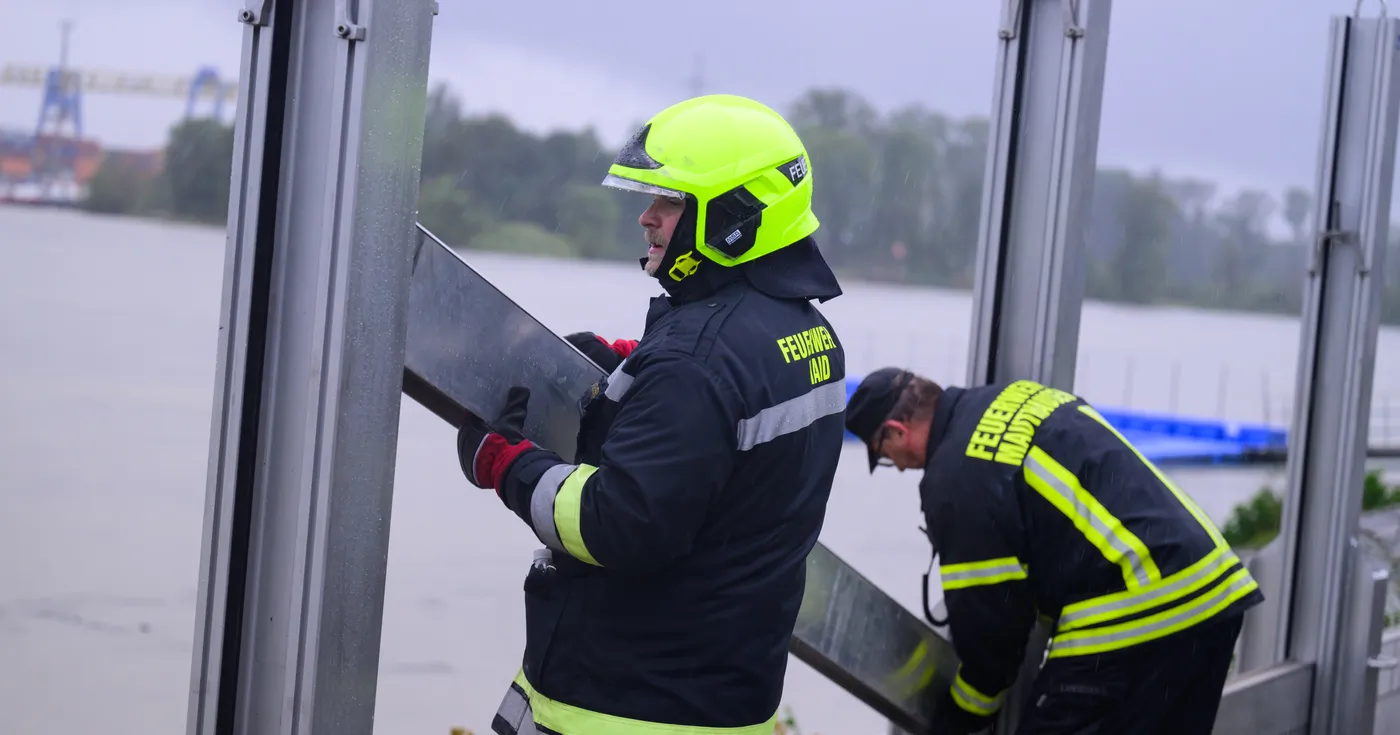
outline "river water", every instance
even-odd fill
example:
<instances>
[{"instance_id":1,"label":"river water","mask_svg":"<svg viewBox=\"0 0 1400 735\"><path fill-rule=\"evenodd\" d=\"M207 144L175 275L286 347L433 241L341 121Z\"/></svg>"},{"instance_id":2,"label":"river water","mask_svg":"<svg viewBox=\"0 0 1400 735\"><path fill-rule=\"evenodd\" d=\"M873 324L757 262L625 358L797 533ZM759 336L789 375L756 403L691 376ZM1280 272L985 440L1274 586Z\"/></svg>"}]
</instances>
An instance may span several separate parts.
<instances>
[{"instance_id":1,"label":"river water","mask_svg":"<svg viewBox=\"0 0 1400 735\"><path fill-rule=\"evenodd\" d=\"M177 733L185 729L224 243L223 230L60 211L0 207L0 668L0 732L5 735ZM523 649L521 573L538 541L494 499L461 479L450 430L410 400L402 410L375 731L389 735L445 735L453 725L484 733ZM1298 333L1296 318L1090 304L1083 316L1077 392L1103 404L1277 421L1292 389ZM966 293L851 283L845 295L823 307L846 345L852 374L895 362L956 383L964 371L970 304ZM928 549L918 530L917 474L866 473L859 446L844 451L821 540L909 608L917 611ZM637 335L655 284L627 264L563 262L471 253L473 264L558 333L588 328L611 337ZM793 658L784 695L806 733L884 733L881 719ZM1176 479L1218 521L1264 482L1281 482L1278 471L1175 470ZM1378 414L1391 395L1400 400L1400 330L1381 334L1375 390Z\"/></svg>"}]
</instances>

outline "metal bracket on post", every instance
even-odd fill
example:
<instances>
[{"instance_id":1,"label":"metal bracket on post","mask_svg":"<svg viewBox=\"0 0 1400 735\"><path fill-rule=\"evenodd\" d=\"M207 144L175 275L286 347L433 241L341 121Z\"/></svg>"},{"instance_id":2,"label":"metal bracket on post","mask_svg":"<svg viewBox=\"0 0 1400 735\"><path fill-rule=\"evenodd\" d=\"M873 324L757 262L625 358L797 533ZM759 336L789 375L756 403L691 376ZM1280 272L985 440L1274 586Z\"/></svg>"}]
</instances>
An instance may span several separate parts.
<instances>
[{"instance_id":1,"label":"metal bracket on post","mask_svg":"<svg viewBox=\"0 0 1400 735\"><path fill-rule=\"evenodd\" d=\"M353 22L348 9L349 0L336 0L336 20L335 33L338 37L350 41L364 41L366 36L366 28ZM433 3L434 11L437 3Z\"/></svg>"},{"instance_id":2,"label":"metal bracket on post","mask_svg":"<svg viewBox=\"0 0 1400 735\"><path fill-rule=\"evenodd\" d=\"M1379 670L1387 670L1395 668L1400 665L1400 659L1386 655L1379 655L1367 658L1367 664L1368 668Z\"/></svg>"},{"instance_id":3,"label":"metal bracket on post","mask_svg":"<svg viewBox=\"0 0 1400 735\"><path fill-rule=\"evenodd\" d=\"M998 32L998 37L1003 40L1010 40L1017 37L1021 24L1023 0L1005 0L1003 7L1001 26Z\"/></svg>"},{"instance_id":4,"label":"metal bracket on post","mask_svg":"<svg viewBox=\"0 0 1400 735\"><path fill-rule=\"evenodd\" d=\"M239 11L239 22L254 26L267 26L267 19L271 11L272 0L248 0L247 6Z\"/></svg>"},{"instance_id":5,"label":"metal bracket on post","mask_svg":"<svg viewBox=\"0 0 1400 735\"><path fill-rule=\"evenodd\" d=\"M1072 39L1078 39L1084 36L1085 30L1079 21L1079 0L1062 0L1064 15L1064 28L1065 36Z\"/></svg>"},{"instance_id":6,"label":"metal bracket on post","mask_svg":"<svg viewBox=\"0 0 1400 735\"><path fill-rule=\"evenodd\" d=\"M1325 256L1325 252L1331 245L1359 245L1359 240L1356 233L1352 231L1337 229L1320 230L1316 238L1314 247L1311 252L1307 273L1311 277L1319 275L1319 264ZM1358 251L1358 275L1366 275L1370 273L1369 259L1365 251Z\"/></svg>"},{"instance_id":7,"label":"metal bracket on post","mask_svg":"<svg viewBox=\"0 0 1400 735\"><path fill-rule=\"evenodd\" d=\"M1367 275L1370 271L1370 262L1369 253L1362 246L1357 231L1341 229L1338 224L1340 220L1340 202L1333 200L1328 207L1329 216L1317 235L1310 253L1307 271L1309 278L1319 275L1319 265L1323 258L1328 247L1332 245L1352 245L1358 247L1358 275Z\"/></svg>"},{"instance_id":8,"label":"metal bracket on post","mask_svg":"<svg viewBox=\"0 0 1400 735\"><path fill-rule=\"evenodd\" d=\"M1353 17L1357 18L1361 18L1361 10L1364 0L1356 0L1353 13ZM1379 15L1380 18L1385 18L1388 13L1388 6L1385 0L1380 0L1379 2L1381 11Z\"/></svg>"}]
</instances>

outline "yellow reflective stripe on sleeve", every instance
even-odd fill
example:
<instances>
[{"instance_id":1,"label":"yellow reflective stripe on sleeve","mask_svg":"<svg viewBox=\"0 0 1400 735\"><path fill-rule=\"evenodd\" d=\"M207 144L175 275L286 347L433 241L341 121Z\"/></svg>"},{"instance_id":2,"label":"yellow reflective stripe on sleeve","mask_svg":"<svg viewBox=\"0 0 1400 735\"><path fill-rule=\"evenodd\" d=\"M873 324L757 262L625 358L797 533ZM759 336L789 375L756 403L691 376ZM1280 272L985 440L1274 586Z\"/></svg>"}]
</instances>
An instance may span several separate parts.
<instances>
[{"instance_id":1,"label":"yellow reflective stripe on sleeve","mask_svg":"<svg viewBox=\"0 0 1400 735\"><path fill-rule=\"evenodd\" d=\"M600 566L588 550L581 533L581 513L582 493L586 482L597 469L594 465L581 464L562 481L555 497L553 511L555 524L559 538L565 550L572 556L589 564Z\"/></svg>"},{"instance_id":2,"label":"yellow reflective stripe on sleeve","mask_svg":"<svg viewBox=\"0 0 1400 735\"><path fill-rule=\"evenodd\" d=\"M1134 453L1174 495L1178 500L1207 532L1211 537L1217 547L1227 547L1228 545L1217 527L1192 499L1172 482L1149 460L1091 406L1081 405L1079 410L1105 427L1134 452Z\"/></svg>"},{"instance_id":3,"label":"yellow reflective stripe on sleeve","mask_svg":"<svg viewBox=\"0 0 1400 735\"><path fill-rule=\"evenodd\" d=\"M536 691L520 670L513 681L526 692L534 722L553 731L570 735L772 735L777 718L777 710L764 723L730 728L690 726L630 719L596 712L552 700Z\"/></svg>"},{"instance_id":4,"label":"yellow reflective stripe on sleeve","mask_svg":"<svg viewBox=\"0 0 1400 735\"><path fill-rule=\"evenodd\" d=\"M951 695L958 706L967 711L982 716L988 716L993 714L1001 707L1004 696L1004 692L993 695L985 694L968 684L961 674L961 664L951 689Z\"/></svg>"},{"instance_id":5,"label":"yellow reflective stripe on sleeve","mask_svg":"<svg viewBox=\"0 0 1400 735\"><path fill-rule=\"evenodd\" d=\"M1006 557L986 561L941 565L940 573L944 591L996 584L1003 582L1026 579L1027 575L1024 567L1016 557Z\"/></svg>"},{"instance_id":6,"label":"yellow reflective stripe on sleeve","mask_svg":"<svg viewBox=\"0 0 1400 735\"><path fill-rule=\"evenodd\" d=\"M1050 658L1092 654L1125 648L1154 640L1191 627L1207 620L1258 588L1257 583L1246 569L1241 568L1207 593L1175 607L1144 618L1115 625L1054 635L1051 641Z\"/></svg>"},{"instance_id":7,"label":"yellow reflective stripe on sleeve","mask_svg":"<svg viewBox=\"0 0 1400 735\"><path fill-rule=\"evenodd\" d=\"M1084 488L1076 476L1052 458L1038 446L1033 445L1024 462L1024 475L1029 485L1072 521L1075 526L1103 555L1108 561L1121 567L1126 586L1130 589L1143 587L1161 579L1161 574L1145 545Z\"/></svg>"},{"instance_id":8,"label":"yellow reflective stripe on sleeve","mask_svg":"<svg viewBox=\"0 0 1400 735\"><path fill-rule=\"evenodd\" d=\"M1216 580L1240 560L1229 548L1218 547L1199 561L1183 570L1137 590L1130 590L1097 597L1065 606L1059 618L1057 632L1062 633L1128 616L1161 605L1165 605L1192 594Z\"/></svg>"}]
</instances>

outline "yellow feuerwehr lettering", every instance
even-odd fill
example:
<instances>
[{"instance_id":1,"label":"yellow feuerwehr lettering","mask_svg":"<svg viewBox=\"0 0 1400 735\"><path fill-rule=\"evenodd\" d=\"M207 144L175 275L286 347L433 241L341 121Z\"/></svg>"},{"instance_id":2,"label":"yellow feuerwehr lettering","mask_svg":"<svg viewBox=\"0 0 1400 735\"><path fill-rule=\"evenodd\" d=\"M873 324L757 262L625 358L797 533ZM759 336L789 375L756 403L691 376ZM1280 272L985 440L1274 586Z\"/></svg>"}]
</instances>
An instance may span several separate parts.
<instances>
[{"instance_id":1,"label":"yellow feuerwehr lettering","mask_svg":"<svg viewBox=\"0 0 1400 735\"><path fill-rule=\"evenodd\" d=\"M1042 422L1058 408L1066 403L1076 400L1075 396L1056 389L1045 389L1033 395L1017 412L1009 424L1008 430L1002 437L994 458L995 462L1016 466L1021 465L1033 441L1035 432Z\"/></svg>"},{"instance_id":2,"label":"yellow feuerwehr lettering","mask_svg":"<svg viewBox=\"0 0 1400 735\"><path fill-rule=\"evenodd\" d=\"M997 435L1003 433L1007 427L1006 421L990 418L984 415L979 422L977 426L977 431L983 433Z\"/></svg>"},{"instance_id":3,"label":"yellow feuerwehr lettering","mask_svg":"<svg viewBox=\"0 0 1400 735\"><path fill-rule=\"evenodd\" d=\"M779 338L776 341L786 363L790 363L808 359L835 348L835 342L828 330L823 326L815 326L799 332ZM827 362L829 368L829 358Z\"/></svg>"},{"instance_id":4,"label":"yellow feuerwehr lettering","mask_svg":"<svg viewBox=\"0 0 1400 735\"><path fill-rule=\"evenodd\" d=\"M981 418L966 448L966 455L977 459L990 460L994 459L1003 434L1007 429L1008 421L1030 394L1023 380L1006 387L991 403Z\"/></svg>"},{"instance_id":5,"label":"yellow feuerwehr lettering","mask_svg":"<svg viewBox=\"0 0 1400 735\"><path fill-rule=\"evenodd\" d=\"M1038 422L1031 424L1023 419L1019 427L1016 422L1037 395L1046 390L1044 386L1033 381L1021 380L1008 385L989 405L982 416L967 446L966 455L977 459L1001 461L1003 457L1009 458L1017 454L1024 455Z\"/></svg>"},{"instance_id":6,"label":"yellow feuerwehr lettering","mask_svg":"<svg viewBox=\"0 0 1400 735\"><path fill-rule=\"evenodd\" d=\"M969 441L966 452L967 456L988 460L992 459L999 440L998 435L982 432L974 432Z\"/></svg>"}]
</instances>

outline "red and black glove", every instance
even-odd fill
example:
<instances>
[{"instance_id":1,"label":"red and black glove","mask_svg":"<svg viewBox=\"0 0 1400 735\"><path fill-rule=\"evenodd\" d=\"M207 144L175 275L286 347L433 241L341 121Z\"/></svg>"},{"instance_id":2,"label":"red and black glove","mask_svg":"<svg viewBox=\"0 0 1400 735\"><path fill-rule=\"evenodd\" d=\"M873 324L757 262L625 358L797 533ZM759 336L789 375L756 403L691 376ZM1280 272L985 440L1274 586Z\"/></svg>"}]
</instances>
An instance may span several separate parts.
<instances>
[{"instance_id":1,"label":"red and black glove","mask_svg":"<svg viewBox=\"0 0 1400 735\"><path fill-rule=\"evenodd\" d=\"M576 348L606 372L610 373L617 369L619 364L637 347L638 341L621 339L610 342L593 332L583 331L567 335L563 338Z\"/></svg>"},{"instance_id":2,"label":"red and black glove","mask_svg":"<svg viewBox=\"0 0 1400 735\"><path fill-rule=\"evenodd\" d=\"M530 393L528 388L516 386L509 389L506 403L500 415L495 421L488 423L469 415L458 431L457 448L461 468L469 482L480 488L500 491L500 481L513 461L521 454L534 446L522 433Z\"/></svg>"}]
</instances>

